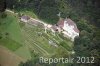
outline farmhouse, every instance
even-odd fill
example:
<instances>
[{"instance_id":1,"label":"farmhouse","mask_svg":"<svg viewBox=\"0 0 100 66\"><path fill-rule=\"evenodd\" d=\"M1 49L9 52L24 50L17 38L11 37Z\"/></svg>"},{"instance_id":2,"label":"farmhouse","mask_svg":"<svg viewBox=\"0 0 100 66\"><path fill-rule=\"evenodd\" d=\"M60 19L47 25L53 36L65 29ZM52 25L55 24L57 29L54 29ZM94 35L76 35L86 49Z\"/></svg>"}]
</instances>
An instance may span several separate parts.
<instances>
[{"instance_id":1,"label":"farmhouse","mask_svg":"<svg viewBox=\"0 0 100 66\"><path fill-rule=\"evenodd\" d=\"M77 36L79 36L79 31L77 27L77 26L74 21L73 22L70 18L62 19L64 18L60 18L57 24L53 26L52 27L53 30L60 32L62 32L64 36L65 37L69 38L73 41L75 40L73 39Z\"/></svg>"},{"instance_id":2,"label":"farmhouse","mask_svg":"<svg viewBox=\"0 0 100 66\"><path fill-rule=\"evenodd\" d=\"M30 18L31 17L25 15L21 17L20 20L24 22L28 22Z\"/></svg>"}]
</instances>

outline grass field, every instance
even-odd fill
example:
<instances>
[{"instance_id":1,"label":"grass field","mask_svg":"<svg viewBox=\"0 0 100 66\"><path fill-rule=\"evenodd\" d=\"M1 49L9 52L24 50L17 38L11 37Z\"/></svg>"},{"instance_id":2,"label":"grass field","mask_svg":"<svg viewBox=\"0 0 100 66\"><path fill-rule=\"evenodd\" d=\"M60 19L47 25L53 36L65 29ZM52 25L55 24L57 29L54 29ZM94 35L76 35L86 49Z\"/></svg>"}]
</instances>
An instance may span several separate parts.
<instances>
[{"instance_id":1,"label":"grass field","mask_svg":"<svg viewBox=\"0 0 100 66\"><path fill-rule=\"evenodd\" d=\"M11 39L8 38L0 40L0 45L7 47L9 50L15 51L22 46L22 45L15 41Z\"/></svg>"},{"instance_id":2,"label":"grass field","mask_svg":"<svg viewBox=\"0 0 100 66\"><path fill-rule=\"evenodd\" d=\"M26 61L31 59L31 57L29 49L26 45L23 45L23 46L19 48L19 49L15 51L15 55L16 54L21 57L25 59Z\"/></svg>"},{"instance_id":3,"label":"grass field","mask_svg":"<svg viewBox=\"0 0 100 66\"><path fill-rule=\"evenodd\" d=\"M0 45L2 45L8 48L13 51L14 51L20 47L22 43L21 33L19 24L18 23L18 18L13 14L7 12L7 17L2 19L0 19L1 24L0 27L0 33L2 37L2 39L0 41Z\"/></svg>"},{"instance_id":4,"label":"grass field","mask_svg":"<svg viewBox=\"0 0 100 66\"><path fill-rule=\"evenodd\" d=\"M20 25L19 24L19 20L17 16L15 14L7 12L7 17L3 19L0 19L0 23L1 21L2 23L0 26L0 36L2 36L2 38L0 40L0 45L1 45L7 48L12 51L17 55L26 60L31 58L30 51L29 53L30 49L29 51L28 47L26 47L24 43L25 43L23 40L23 38ZM7 36L6 34L7 32Z\"/></svg>"}]
</instances>

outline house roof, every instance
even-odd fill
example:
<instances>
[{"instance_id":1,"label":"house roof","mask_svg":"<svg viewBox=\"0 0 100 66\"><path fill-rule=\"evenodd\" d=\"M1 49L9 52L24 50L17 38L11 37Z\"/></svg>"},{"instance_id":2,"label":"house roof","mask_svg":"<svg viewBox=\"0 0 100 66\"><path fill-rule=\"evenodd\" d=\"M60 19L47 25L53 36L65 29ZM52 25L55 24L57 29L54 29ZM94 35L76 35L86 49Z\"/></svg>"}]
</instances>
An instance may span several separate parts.
<instances>
[{"instance_id":1,"label":"house roof","mask_svg":"<svg viewBox=\"0 0 100 66\"><path fill-rule=\"evenodd\" d=\"M56 31L58 30L58 27L55 25L54 24L51 28Z\"/></svg>"},{"instance_id":2,"label":"house roof","mask_svg":"<svg viewBox=\"0 0 100 66\"><path fill-rule=\"evenodd\" d=\"M77 26L74 21L73 21L69 18L64 20L68 22L65 22L69 25L70 25L74 26L73 30L78 33L79 33L79 31L77 27Z\"/></svg>"},{"instance_id":3,"label":"house roof","mask_svg":"<svg viewBox=\"0 0 100 66\"><path fill-rule=\"evenodd\" d=\"M57 24L61 29L64 25L64 19L62 18L60 18Z\"/></svg>"},{"instance_id":4,"label":"house roof","mask_svg":"<svg viewBox=\"0 0 100 66\"><path fill-rule=\"evenodd\" d=\"M75 22L73 21L69 18L68 18L63 21L68 21L66 22L68 25L72 25L76 26Z\"/></svg>"},{"instance_id":5,"label":"house roof","mask_svg":"<svg viewBox=\"0 0 100 66\"><path fill-rule=\"evenodd\" d=\"M60 28L64 27L64 22L66 21L67 24L70 25L74 26L73 30L78 33L79 33L79 31L74 21L73 21L69 18L65 19L65 20L62 18L60 18L57 24Z\"/></svg>"},{"instance_id":6,"label":"house roof","mask_svg":"<svg viewBox=\"0 0 100 66\"><path fill-rule=\"evenodd\" d=\"M30 18L31 17L25 15L21 17L22 19L29 20Z\"/></svg>"}]
</instances>

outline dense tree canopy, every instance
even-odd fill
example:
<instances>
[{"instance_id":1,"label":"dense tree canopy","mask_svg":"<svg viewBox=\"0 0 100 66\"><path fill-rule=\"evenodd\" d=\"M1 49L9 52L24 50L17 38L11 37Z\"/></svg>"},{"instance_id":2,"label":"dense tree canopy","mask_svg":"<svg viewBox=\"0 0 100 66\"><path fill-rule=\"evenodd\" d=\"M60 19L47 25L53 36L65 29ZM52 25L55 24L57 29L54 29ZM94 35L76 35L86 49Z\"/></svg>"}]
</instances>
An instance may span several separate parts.
<instances>
[{"instance_id":1,"label":"dense tree canopy","mask_svg":"<svg viewBox=\"0 0 100 66\"><path fill-rule=\"evenodd\" d=\"M4 12L6 8L6 0L0 0L0 12Z\"/></svg>"},{"instance_id":2,"label":"dense tree canopy","mask_svg":"<svg viewBox=\"0 0 100 66\"><path fill-rule=\"evenodd\" d=\"M58 19L57 13L58 14L60 11L61 13L61 17L66 17L66 16L71 18L76 21L79 20L80 17L84 18L88 20L92 23L98 26L100 25L98 25L100 21L100 15L99 17L100 11L100 3L99 5L100 1L98 0L82 0L84 1L76 0L6 0L7 2L7 7L12 9L14 8L18 10L24 9L33 10L41 19L45 20L50 23L54 23L52 22L56 23Z\"/></svg>"}]
</instances>

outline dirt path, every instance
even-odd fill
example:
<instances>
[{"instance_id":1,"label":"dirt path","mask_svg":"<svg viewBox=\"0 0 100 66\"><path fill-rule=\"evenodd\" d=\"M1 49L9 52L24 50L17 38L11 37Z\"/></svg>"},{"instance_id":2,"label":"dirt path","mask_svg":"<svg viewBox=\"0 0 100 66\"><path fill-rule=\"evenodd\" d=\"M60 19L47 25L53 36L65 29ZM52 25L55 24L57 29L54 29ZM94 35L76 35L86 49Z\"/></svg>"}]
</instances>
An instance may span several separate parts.
<instances>
[{"instance_id":1,"label":"dirt path","mask_svg":"<svg viewBox=\"0 0 100 66\"><path fill-rule=\"evenodd\" d=\"M20 57L15 54L6 48L0 45L0 65L3 66L18 66L18 65L22 60L24 63L24 60Z\"/></svg>"},{"instance_id":2,"label":"dirt path","mask_svg":"<svg viewBox=\"0 0 100 66\"><path fill-rule=\"evenodd\" d=\"M30 16L30 19L37 22L41 23L45 26L43 27L50 28L47 26L53 26L50 24L48 24L38 19L35 19ZM8 9L6 9L6 11L14 14L18 15L18 13L13 13L15 12Z\"/></svg>"}]
</instances>

